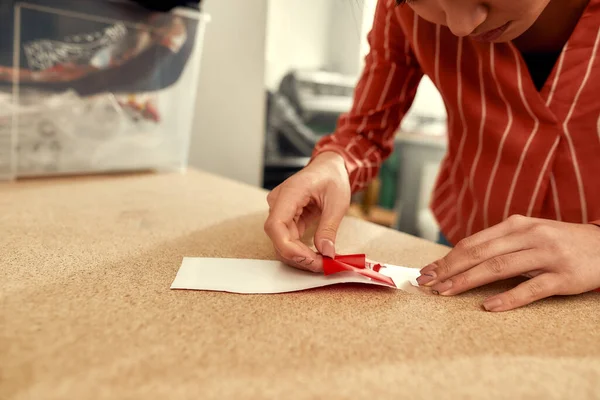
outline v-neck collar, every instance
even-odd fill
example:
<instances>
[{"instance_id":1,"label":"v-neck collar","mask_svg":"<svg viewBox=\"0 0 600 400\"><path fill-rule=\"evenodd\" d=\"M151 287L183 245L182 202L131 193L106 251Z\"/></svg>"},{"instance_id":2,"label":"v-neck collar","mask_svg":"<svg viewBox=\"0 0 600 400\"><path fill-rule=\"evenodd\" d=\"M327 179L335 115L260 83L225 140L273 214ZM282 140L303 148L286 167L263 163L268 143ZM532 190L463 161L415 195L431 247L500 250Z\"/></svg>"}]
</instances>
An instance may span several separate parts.
<instances>
[{"instance_id":1,"label":"v-neck collar","mask_svg":"<svg viewBox=\"0 0 600 400\"><path fill-rule=\"evenodd\" d=\"M551 72L541 90L536 87L520 50L512 42L494 45L502 45L509 46L512 51L516 54L517 59L520 64L522 77L523 89L529 99L536 103L533 108L538 110L542 109L549 113L553 119L558 120L552 108L552 104L547 105L548 99L552 92L557 90L557 75L563 73L564 63L567 52L580 48L584 48L593 47L597 31L600 27L599 19L600 13L600 0L590 0L560 54ZM595 34L589 35L591 29Z\"/></svg>"}]
</instances>

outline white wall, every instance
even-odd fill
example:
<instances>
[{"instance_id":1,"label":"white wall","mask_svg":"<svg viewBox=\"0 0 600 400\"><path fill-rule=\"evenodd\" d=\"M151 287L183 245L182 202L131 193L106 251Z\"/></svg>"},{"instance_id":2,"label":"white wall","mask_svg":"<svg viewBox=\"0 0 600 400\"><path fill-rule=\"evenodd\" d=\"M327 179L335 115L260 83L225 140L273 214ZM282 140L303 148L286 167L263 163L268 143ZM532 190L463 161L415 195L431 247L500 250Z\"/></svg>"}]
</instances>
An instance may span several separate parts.
<instances>
[{"instance_id":1,"label":"white wall","mask_svg":"<svg viewBox=\"0 0 600 400\"><path fill-rule=\"evenodd\" d=\"M364 0L363 9L362 29L361 34L362 38L360 51L361 67L365 64L363 61L369 50L369 46L367 38L367 33L371 30L373 23L375 13L378 0Z\"/></svg>"},{"instance_id":2,"label":"white wall","mask_svg":"<svg viewBox=\"0 0 600 400\"><path fill-rule=\"evenodd\" d=\"M333 17L333 2L341 0L270 0L268 6L267 29L266 62L266 84L268 88L273 90L277 88L283 76L292 68L322 69L328 67L330 22Z\"/></svg>"},{"instance_id":3,"label":"white wall","mask_svg":"<svg viewBox=\"0 0 600 400\"><path fill-rule=\"evenodd\" d=\"M367 0L269 0L267 38L267 63L266 84L269 89L276 89L282 77L292 68L327 69L345 74L358 76L361 68L360 53L363 37L361 31L364 17L363 6Z\"/></svg>"},{"instance_id":4,"label":"white wall","mask_svg":"<svg viewBox=\"0 0 600 400\"><path fill-rule=\"evenodd\" d=\"M362 31L364 23L364 6L367 0L324 0L333 4L333 16L330 21L330 32L328 40L329 46L329 64L333 71L355 76L359 75L362 69L362 62L360 61L361 49L361 45L365 39Z\"/></svg>"},{"instance_id":5,"label":"white wall","mask_svg":"<svg viewBox=\"0 0 600 400\"><path fill-rule=\"evenodd\" d=\"M260 185L262 180L264 132L265 97L264 90L265 68L265 39L267 8L267 0L206 0L204 10L212 19L207 28L204 46L198 90L198 96L190 150L190 166L195 167L253 185Z\"/></svg>"}]
</instances>

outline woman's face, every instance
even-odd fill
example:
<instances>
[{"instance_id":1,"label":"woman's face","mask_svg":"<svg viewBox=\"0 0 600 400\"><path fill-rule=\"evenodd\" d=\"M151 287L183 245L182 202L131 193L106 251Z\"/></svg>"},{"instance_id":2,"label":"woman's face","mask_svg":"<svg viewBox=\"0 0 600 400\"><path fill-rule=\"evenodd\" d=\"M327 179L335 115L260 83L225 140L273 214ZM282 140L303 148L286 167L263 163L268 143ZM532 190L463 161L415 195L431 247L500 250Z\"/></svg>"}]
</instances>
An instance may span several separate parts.
<instances>
[{"instance_id":1,"label":"woman's face","mask_svg":"<svg viewBox=\"0 0 600 400\"><path fill-rule=\"evenodd\" d=\"M532 26L551 0L489 0L485 2L478 0L406 0L399 3L405 3L409 6L422 18L436 24L447 26L453 34L460 37L469 36L482 41L493 42L504 42L512 40L520 36Z\"/></svg>"}]
</instances>

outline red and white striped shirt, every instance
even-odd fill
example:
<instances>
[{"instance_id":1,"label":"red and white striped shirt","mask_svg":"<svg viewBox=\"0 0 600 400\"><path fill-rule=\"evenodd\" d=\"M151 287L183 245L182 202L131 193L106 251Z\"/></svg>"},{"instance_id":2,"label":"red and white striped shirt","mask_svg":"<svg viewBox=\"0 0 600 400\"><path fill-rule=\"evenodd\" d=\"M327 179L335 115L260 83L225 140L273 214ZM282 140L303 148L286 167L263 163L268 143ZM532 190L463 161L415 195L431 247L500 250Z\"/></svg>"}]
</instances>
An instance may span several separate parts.
<instances>
[{"instance_id":1,"label":"red and white striped shirt","mask_svg":"<svg viewBox=\"0 0 600 400\"><path fill-rule=\"evenodd\" d=\"M357 86L352 110L340 117L336 131L319 142L313 156L326 151L334 151L344 156L353 191L362 190L377 174L381 163L392 152L395 133L413 100L420 80L424 73L431 78L445 100L448 117L448 148L432 197L431 207L443 233L453 243L476 232L498 223L514 213L576 223L600 222L600 0L591 0L541 91L537 90L520 53L512 43L484 43L454 36L448 29L421 19L408 7L397 7L394 0L380 0L369 39L371 49L366 59L366 66Z\"/></svg>"}]
</instances>

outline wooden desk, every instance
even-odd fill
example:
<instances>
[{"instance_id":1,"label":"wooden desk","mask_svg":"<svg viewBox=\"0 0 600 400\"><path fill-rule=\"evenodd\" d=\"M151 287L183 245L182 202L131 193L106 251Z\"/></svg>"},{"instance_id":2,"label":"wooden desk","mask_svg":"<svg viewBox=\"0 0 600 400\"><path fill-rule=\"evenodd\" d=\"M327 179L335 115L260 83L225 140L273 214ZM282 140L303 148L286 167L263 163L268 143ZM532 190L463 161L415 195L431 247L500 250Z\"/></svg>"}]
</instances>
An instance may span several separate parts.
<instances>
[{"instance_id":1,"label":"wooden desk","mask_svg":"<svg viewBox=\"0 0 600 400\"><path fill-rule=\"evenodd\" d=\"M341 286L283 295L247 296L221 293L168 290L183 256L207 256L273 258L272 248L262 229L266 211L265 192L199 172L182 175L152 175L41 180L0 185L0 369L0 399L335 399L339 398L370 399L390 398L433 399L502 397L563 399L596 398L600 393L600 294L548 300L514 312L490 315L479 308L484 296L500 291L502 284L449 299L363 286ZM374 258L418 268L444 254L445 248L361 221L349 219L344 222L339 236L340 252L365 252Z\"/></svg>"}]
</instances>

